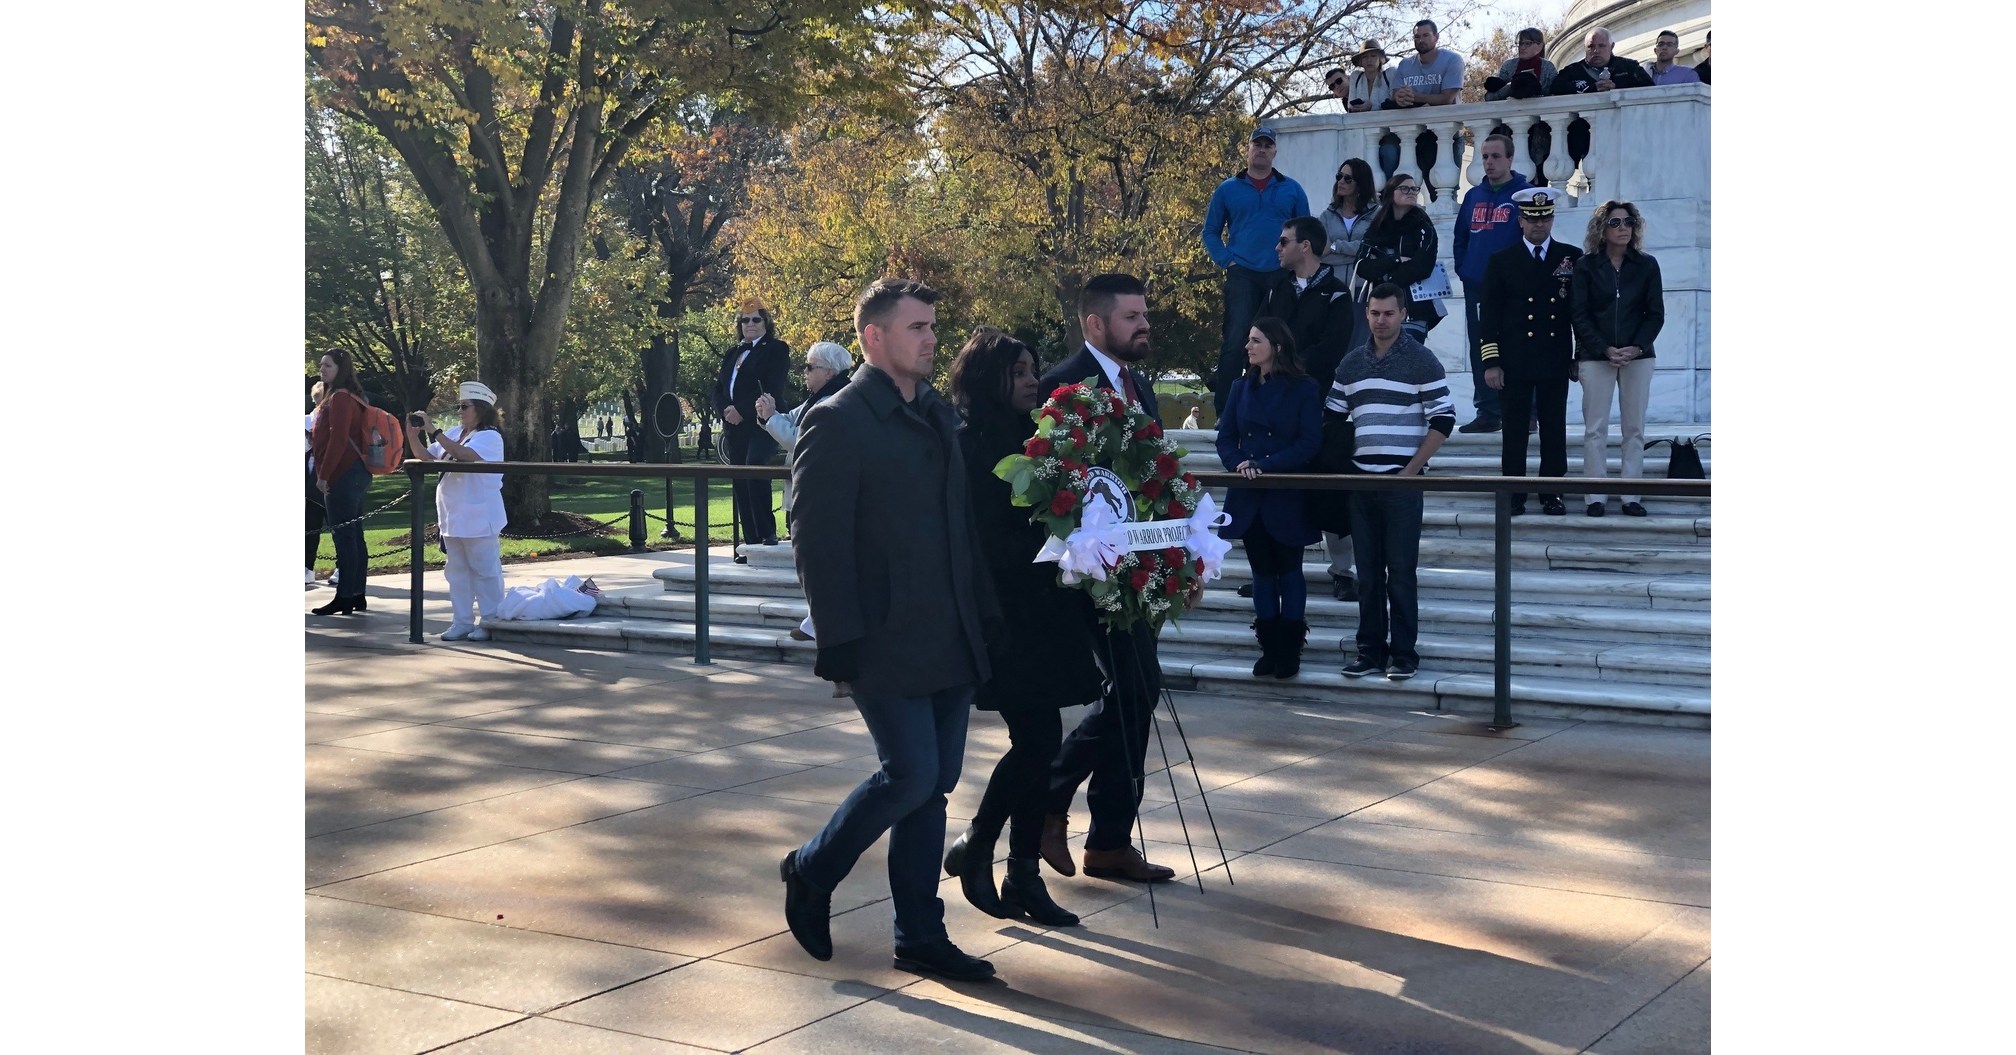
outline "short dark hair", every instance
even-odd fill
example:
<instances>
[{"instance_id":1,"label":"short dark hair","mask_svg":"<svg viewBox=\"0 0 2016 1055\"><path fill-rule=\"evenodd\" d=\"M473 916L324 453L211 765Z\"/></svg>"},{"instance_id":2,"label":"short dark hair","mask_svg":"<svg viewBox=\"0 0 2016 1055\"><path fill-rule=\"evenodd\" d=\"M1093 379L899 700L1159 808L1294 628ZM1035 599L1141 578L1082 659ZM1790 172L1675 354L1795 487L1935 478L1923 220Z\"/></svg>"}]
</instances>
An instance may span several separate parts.
<instances>
[{"instance_id":1,"label":"short dark hair","mask_svg":"<svg viewBox=\"0 0 2016 1055\"><path fill-rule=\"evenodd\" d=\"M1332 75L1345 75L1348 79L1348 72L1342 68L1333 68L1324 72L1323 77L1326 83Z\"/></svg>"},{"instance_id":2,"label":"short dark hair","mask_svg":"<svg viewBox=\"0 0 2016 1055\"><path fill-rule=\"evenodd\" d=\"M1439 28L1434 20L1428 19L1423 19L1416 22L1413 28L1427 27L1439 37Z\"/></svg>"},{"instance_id":3,"label":"short dark hair","mask_svg":"<svg viewBox=\"0 0 2016 1055\"><path fill-rule=\"evenodd\" d=\"M1136 295L1145 296L1147 291L1144 282L1130 274L1122 273L1104 273L1087 280L1079 299L1079 318L1094 315L1104 318L1109 316L1118 297Z\"/></svg>"},{"instance_id":4,"label":"short dark hair","mask_svg":"<svg viewBox=\"0 0 2016 1055\"><path fill-rule=\"evenodd\" d=\"M1292 232L1291 238L1295 241L1309 243L1313 250L1320 254L1328 243L1328 233L1321 221L1314 216L1297 216L1284 223L1283 232Z\"/></svg>"},{"instance_id":5,"label":"short dark hair","mask_svg":"<svg viewBox=\"0 0 2016 1055\"><path fill-rule=\"evenodd\" d=\"M866 289L857 300L854 316L854 323L857 334L862 333L868 325L883 325L900 301L906 298L915 299L927 305L934 304L941 297L938 292L919 281L890 277L877 280Z\"/></svg>"},{"instance_id":6,"label":"short dark hair","mask_svg":"<svg viewBox=\"0 0 2016 1055\"><path fill-rule=\"evenodd\" d=\"M1016 360L1026 351L1035 362L1035 352L1024 343L996 328L982 326L959 351L950 368L948 386L952 400L966 419L995 418L1014 413L1007 399L1007 382Z\"/></svg>"},{"instance_id":7,"label":"short dark hair","mask_svg":"<svg viewBox=\"0 0 2016 1055\"><path fill-rule=\"evenodd\" d=\"M1669 29L1661 31L1655 35L1655 40L1666 37L1673 37L1677 46L1678 40L1678 33Z\"/></svg>"},{"instance_id":8,"label":"short dark hair","mask_svg":"<svg viewBox=\"0 0 2016 1055\"><path fill-rule=\"evenodd\" d=\"M1516 41L1523 42L1544 43L1544 36L1538 28L1527 27L1520 30L1516 35Z\"/></svg>"},{"instance_id":9,"label":"short dark hair","mask_svg":"<svg viewBox=\"0 0 2016 1055\"><path fill-rule=\"evenodd\" d=\"M1486 137L1484 144L1497 143L1501 145L1505 155L1509 160L1513 154L1513 139L1507 134L1495 133Z\"/></svg>"},{"instance_id":10,"label":"short dark hair","mask_svg":"<svg viewBox=\"0 0 2016 1055\"><path fill-rule=\"evenodd\" d=\"M1397 300L1400 309L1403 313L1411 307L1412 302L1408 287L1392 282L1380 282L1372 287L1367 296L1368 303L1372 300L1389 298Z\"/></svg>"},{"instance_id":11,"label":"short dark hair","mask_svg":"<svg viewBox=\"0 0 2016 1055\"><path fill-rule=\"evenodd\" d=\"M1271 316L1263 316L1254 319L1250 325L1261 332L1275 348L1273 371L1288 377L1307 377L1306 372L1300 364L1292 331L1284 320ZM1248 363L1243 376L1250 380L1257 380L1258 368Z\"/></svg>"}]
</instances>

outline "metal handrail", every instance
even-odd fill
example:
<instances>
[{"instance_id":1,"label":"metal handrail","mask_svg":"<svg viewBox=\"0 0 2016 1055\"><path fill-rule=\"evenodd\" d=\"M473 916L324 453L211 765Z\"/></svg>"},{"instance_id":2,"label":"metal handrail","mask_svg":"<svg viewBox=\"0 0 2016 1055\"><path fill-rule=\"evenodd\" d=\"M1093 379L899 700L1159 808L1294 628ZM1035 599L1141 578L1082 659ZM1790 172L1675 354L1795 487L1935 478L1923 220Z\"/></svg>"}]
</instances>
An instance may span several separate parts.
<instances>
[{"instance_id":1,"label":"metal handrail","mask_svg":"<svg viewBox=\"0 0 2016 1055\"><path fill-rule=\"evenodd\" d=\"M1592 488L1618 490L1622 478L1453 476L1430 473L1405 478L1394 474L1266 474L1250 479L1232 472L1198 472L1191 474L1201 486L1322 491L1381 490L1494 494L1494 716L1488 726L1495 731L1516 727L1510 708L1510 630L1511 494L1585 494ZM407 461L403 465L417 493L426 472L441 472L622 477L694 480L696 665L710 665L708 486L710 479L789 479L787 466L705 464L595 464L585 473L581 463ZM423 562L423 502L411 503L412 558L409 642L422 644ZM1709 480L1630 478L1630 493L1656 497L1711 499Z\"/></svg>"}]
</instances>

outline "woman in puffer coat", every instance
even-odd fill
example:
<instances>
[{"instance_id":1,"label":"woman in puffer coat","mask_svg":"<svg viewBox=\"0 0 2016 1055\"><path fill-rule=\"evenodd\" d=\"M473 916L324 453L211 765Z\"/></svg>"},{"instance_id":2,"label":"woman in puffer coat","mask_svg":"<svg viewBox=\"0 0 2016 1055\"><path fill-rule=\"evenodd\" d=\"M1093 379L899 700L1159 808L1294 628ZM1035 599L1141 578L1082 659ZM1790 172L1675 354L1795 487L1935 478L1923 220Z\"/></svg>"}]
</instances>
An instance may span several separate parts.
<instances>
[{"instance_id":1,"label":"woman in puffer coat","mask_svg":"<svg viewBox=\"0 0 2016 1055\"><path fill-rule=\"evenodd\" d=\"M1381 282L1392 282L1406 287L1423 280L1433 274L1439 239L1426 211L1419 182L1408 173L1395 173L1381 190L1380 207L1367 232L1355 273L1362 284L1354 289L1354 300L1362 304L1364 292ZM1425 343L1428 332L1440 322L1445 310L1440 299L1412 302L1402 329L1416 340Z\"/></svg>"}]
</instances>

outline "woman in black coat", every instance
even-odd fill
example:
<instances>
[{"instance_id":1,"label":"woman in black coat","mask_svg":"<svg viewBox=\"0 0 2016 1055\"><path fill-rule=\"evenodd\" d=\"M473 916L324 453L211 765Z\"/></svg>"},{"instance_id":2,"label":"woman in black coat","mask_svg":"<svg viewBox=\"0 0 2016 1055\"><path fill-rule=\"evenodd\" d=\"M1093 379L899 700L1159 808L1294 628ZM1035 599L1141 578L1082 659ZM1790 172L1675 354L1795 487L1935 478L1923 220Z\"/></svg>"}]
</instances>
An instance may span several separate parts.
<instances>
[{"instance_id":1,"label":"woman in black coat","mask_svg":"<svg viewBox=\"0 0 2016 1055\"><path fill-rule=\"evenodd\" d=\"M959 877L965 897L978 908L1001 919L1023 915L1050 927L1076 925L1079 918L1052 902L1037 871L1049 770L1063 739L1060 708L1093 702L1102 696L1103 677L1095 658L1095 616L1087 593L1057 585L1057 565L1032 561L1047 538L1047 529L1030 521L1030 510L1011 505L1009 486L992 472L1002 457L1020 452L1035 428L1032 413L1041 403L1036 360L1028 346L996 330L982 329L964 346L951 368L950 391L965 420L958 436L968 475L968 490L982 548L1009 632L1010 660L995 664L993 677L976 692L976 707L1000 712L1010 731L1011 747L995 767L971 826L957 839L945 858L946 873ZM1009 827L1008 872L997 896L993 877L994 845L1004 824Z\"/></svg>"},{"instance_id":2,"label":"woman in black coat","mask_svg":"<svg viewBox=\"0 0 2016 1055\"><path fill-rule=\"evenodd\" d=\"M1608 474L1605 460L1613 395L1620 412L1623 478L1643 477L1644 430L1654 369L1654 340L1664 325L1663 284L1657 259L1642 251L1644 221L1634 203L1612 200L1595 209L1586 234L1584 255L1576 261L1571 281L1571 305L1578 371L1583 397L1585 475L1601 480ZM1622 512L1629 517L1648 515L1636 494L1620 494ZM1604 515L1604 494L1586 494L1588 516Z\"/></svg>"},{"instance_id":3,"label":"woman in black coat","mask_svg":"<svg viewBox=\"0 0 2016 1055\"><path fill-rule=\"evenodd\" d=\"M1374 285L1390 281L1405 287L1428 278L1434 270L1439 236L1426 212L1420 183L1407 173L1395 173L1380 191L1380 206L1366 233L1355 272L1360 284L1354 287L1354 301L1362 307L1365 293ZM1413 301L1402 329L1422 343L1446 311L1439 300Z\"/></svg>"}]
</instances>

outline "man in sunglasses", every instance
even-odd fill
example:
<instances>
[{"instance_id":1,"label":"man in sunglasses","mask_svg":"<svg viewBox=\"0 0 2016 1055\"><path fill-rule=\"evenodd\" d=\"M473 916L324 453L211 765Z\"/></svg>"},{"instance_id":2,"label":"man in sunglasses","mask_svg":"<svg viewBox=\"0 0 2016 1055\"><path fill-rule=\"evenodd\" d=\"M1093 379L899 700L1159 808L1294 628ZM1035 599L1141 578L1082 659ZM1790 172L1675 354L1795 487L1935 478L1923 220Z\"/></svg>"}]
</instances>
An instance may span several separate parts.
<instances>
[{"instance_id":1,"label":"man in sunglasses","mask_svg":"<svg viewBox=\"0 0 2016 1055\"><path fill-rule=\"evenodd\" d=\"M763 305L752 298L744 301L736 318L737 343L724 357L713 392L714 410L724 423L723 444L728 465L767 465L778 451L778 442L760 426L756 403L761 395L785 392L792 357L789 346L775 336L773 322ZM736 480L733 484L733 508L744 542L774 546L778 541L770 480ZM736 562L747 562L739 553Z\"/></svg>"}]
</instances>

